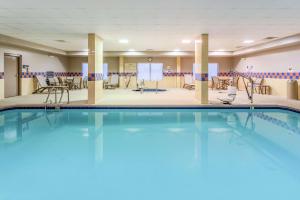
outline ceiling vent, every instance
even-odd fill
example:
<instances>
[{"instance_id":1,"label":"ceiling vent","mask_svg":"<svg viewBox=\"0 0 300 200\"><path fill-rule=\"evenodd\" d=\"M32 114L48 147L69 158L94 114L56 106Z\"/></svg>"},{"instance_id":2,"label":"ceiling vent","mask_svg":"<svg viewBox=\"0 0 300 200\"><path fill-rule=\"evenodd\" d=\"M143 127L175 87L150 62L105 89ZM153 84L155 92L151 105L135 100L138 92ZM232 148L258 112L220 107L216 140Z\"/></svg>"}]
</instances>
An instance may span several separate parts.
<instances>
[{"instance_id":1,"label":"ceiling vent","mask_svg":"<svg viewBox=\"0 0 300 200\"><path fill-rule=\"evenodd\" d=\"M274 37L270 36L272 37L267 37L262 40L270 40L277 39L279 37Z\"/></svg>"},{"instance_id":2,"label":"ceiling vent","mask_svg":"<svg viewBox=\"0 0 300 200\"><path fill-rule=\"evenodd\" d=\"M64 40L55 40L56 42L65 43L67 42Z\"/></svg>"}]
</instances>

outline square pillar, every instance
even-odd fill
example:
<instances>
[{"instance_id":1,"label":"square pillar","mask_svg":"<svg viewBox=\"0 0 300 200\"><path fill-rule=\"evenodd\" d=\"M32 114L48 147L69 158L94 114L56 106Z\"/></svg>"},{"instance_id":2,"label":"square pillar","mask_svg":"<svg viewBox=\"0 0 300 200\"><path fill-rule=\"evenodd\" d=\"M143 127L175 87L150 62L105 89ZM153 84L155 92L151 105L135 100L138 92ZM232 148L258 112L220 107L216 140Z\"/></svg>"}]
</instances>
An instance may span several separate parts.
<instances>
[{"instance_id":1,"label":"square pillar","mask_svg":"<svg viewBox=\"0 0 300 200\"><path fill-rule=\"evenodd\" d=\"M208 34L202 34L200 38L195 42L195 95L196 99L200 101L201 104L208 104Z\"/></svg>"},{"instance_id":2,"label":"square pillar","mask_svg":"<svg viewBox=\"0 0 300 200\"><path fill-rule=\"evenodd\" d=\"M4 99L4 52L0 47L0 99Z\"/></svg>"},{"instance_id":3,"label":"square pillar","mask_svg":"<svg viewBox=\"0 0 300 200\"><path fill-rule=\"evenodd\" d=\"M124 66L125 68L124 63L124 58L125 57L121 56L119 58L119 84L120 88L125 88L125 71Z\"/></svg>"},{"instance_id":4,"label":"square pillar","mask_svg":"<svg viewBox=\"0 0 300 200\"><path fill-rule=\"evenodd\" d=\"M177 56L176 61L177 71L176 69L177 74L176 79L176 86L177 88L181 88L181 75L180 77L181 71L181 57L179 56Z\"/></svg>"},{"instance_id":5,"label":"square pillar","mask_svg":"<svg viewBox=\"0 0 300 200\"><path fill-rule=\"evenodd\" d=\"M94 104L98 103L101 99L103 95L103 42L102 38L101 38L94 33L90 33L89 35L88 33L88 50L89 48L88 57L88 104Z\"/></svg>"}]
</instances>

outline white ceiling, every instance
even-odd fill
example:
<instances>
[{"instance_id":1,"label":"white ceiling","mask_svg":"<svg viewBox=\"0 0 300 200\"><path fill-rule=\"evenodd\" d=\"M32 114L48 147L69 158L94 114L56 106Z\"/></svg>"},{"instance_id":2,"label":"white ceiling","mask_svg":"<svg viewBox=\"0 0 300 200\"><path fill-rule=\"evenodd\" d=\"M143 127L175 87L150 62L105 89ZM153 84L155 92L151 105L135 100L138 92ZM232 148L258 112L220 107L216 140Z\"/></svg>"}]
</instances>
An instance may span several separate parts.
<instances>
[{"instance_id":1,"label":"white ceiling","mask_svg":"<svg viewBox=\"0 0 300 200\"><path fill-rule=\"evenodd\" d=\"M251 39L260 43L263 38L270 36L276 36L281 37L291 35L300 32L300 0L294 0L177 0L50 0L46 1L38 0L0 0L0 34L6 35L58 48L67 51L78 51L87 49L87 33L95 32L104 39L104 47L106 51L125 51L129 49L134 49L140 51L151 49L158 51L170 51L178 48L186 51L193 50L193 44L182 44L181 39L195 39L202 33L210 33L210 51L222 49L231 51L242 45L242 41ZM119 44L118 40L124 38L129 38L130 44ZM54 40L66 40L65 44Z\"/></svg>"}]
</instances>

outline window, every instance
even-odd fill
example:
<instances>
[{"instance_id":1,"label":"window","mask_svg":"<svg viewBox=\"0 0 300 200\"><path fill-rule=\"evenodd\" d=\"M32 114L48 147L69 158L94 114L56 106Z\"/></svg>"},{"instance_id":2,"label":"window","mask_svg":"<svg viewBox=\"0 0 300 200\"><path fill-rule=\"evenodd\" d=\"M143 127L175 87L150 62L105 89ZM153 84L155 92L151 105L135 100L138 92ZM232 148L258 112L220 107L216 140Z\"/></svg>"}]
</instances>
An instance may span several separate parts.
<instances>
[{"instance_id":1,"label":"window","mask_svg":"<svg viewBox=\"0 0 300 200\"><path fill-rule=\"evenodd\" d=\"M219 70L219 68L218 63L209 63L208 68L208 79L211 80L212 80L212 77L217 76L218 76Z\"/></svg>"},{"instance_id":2,"label":"window","mask_svg":"<svg viewBox=\"0 0 300 200\"><path fill-rule=\"evenodd\" d=\"M88 63L82 63L82 76L83 78L88 77Z\"/></svg>"},{"instance_id":3,"label":"window","mask_svg":"<svg viewBox=\"0 0 300 200\"><path fill-rule=\"evenodd\" d=\"M108 80L108 76L109 72L108 69L108 65L109 64L105 63L103 65L103 80Z\"/></svg>"},{"instance_id":4,"label":"window","mask_svg":"<svg viewBox=\"0 0 300 200\"><path fill-rule=\"evenodd\" d=\"M138 80L151 81L159 81L163 79L163 64L161 63L138 63L137 68L137 78Z\"/></svg>"}]
</instances>

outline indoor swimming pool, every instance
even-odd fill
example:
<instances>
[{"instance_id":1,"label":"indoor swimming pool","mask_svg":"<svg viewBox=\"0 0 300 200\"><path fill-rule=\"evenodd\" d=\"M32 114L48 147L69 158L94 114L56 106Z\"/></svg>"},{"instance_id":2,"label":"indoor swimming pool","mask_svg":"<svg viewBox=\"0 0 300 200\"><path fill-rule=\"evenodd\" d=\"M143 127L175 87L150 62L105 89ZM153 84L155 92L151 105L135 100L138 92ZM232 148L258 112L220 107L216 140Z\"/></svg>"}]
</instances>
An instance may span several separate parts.
<instances>
[{"instance_id":1,"label":"indoor swimming pool","mask_svg":"<svg viewBox=\"0 0 300 200\"><path fill-rule=\"evenodd\" d=\"M300 114L282 109L118 109L63 109L59 111L38 109L14 109L0 112L0 200L121 200L197 200L201 199L210 200L220 199L227 200L267 200L295 200L300 198Z\"/></svg>"}]
</instances>

